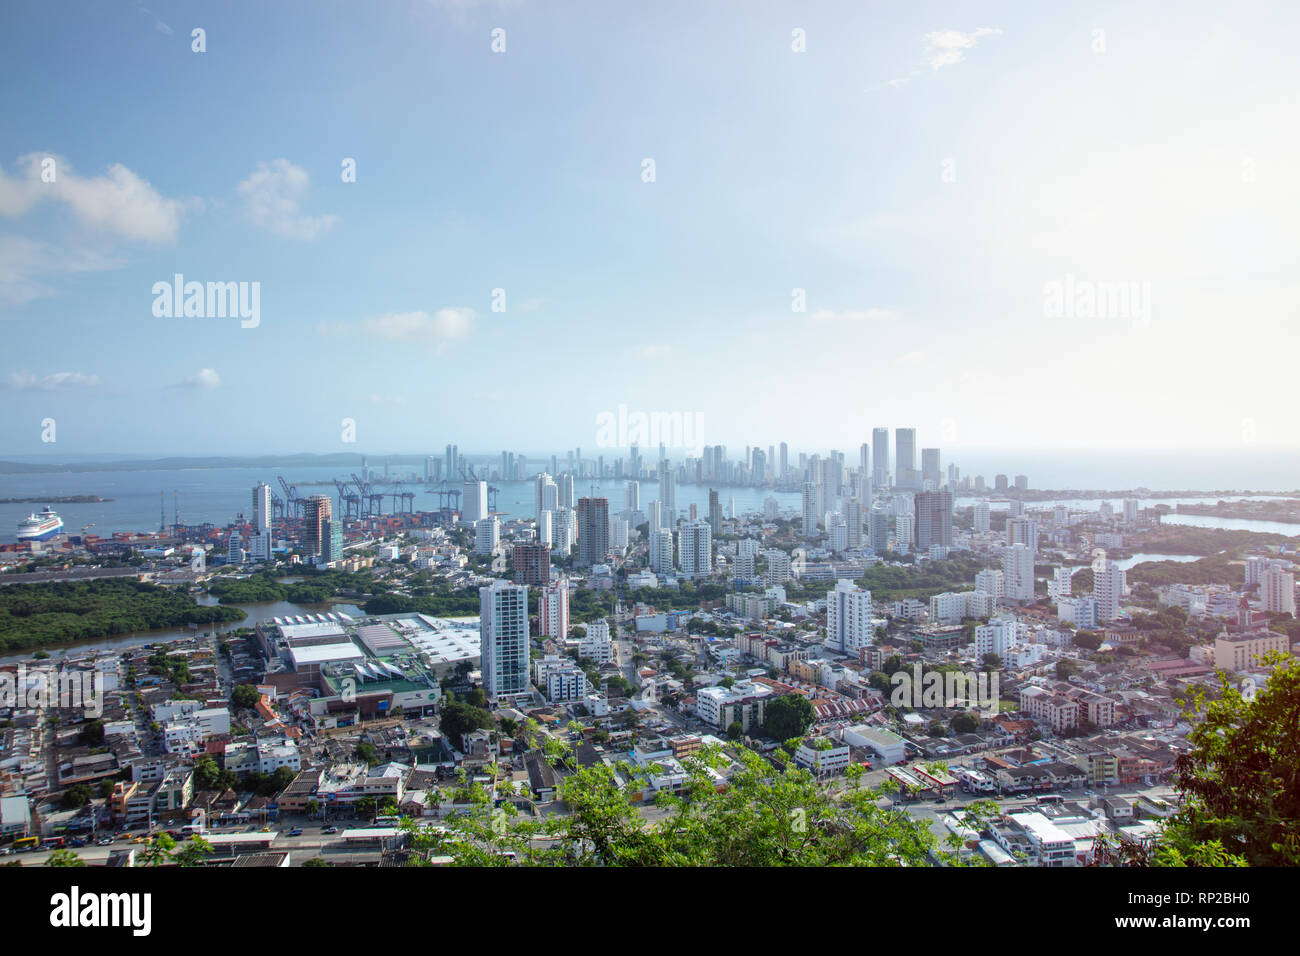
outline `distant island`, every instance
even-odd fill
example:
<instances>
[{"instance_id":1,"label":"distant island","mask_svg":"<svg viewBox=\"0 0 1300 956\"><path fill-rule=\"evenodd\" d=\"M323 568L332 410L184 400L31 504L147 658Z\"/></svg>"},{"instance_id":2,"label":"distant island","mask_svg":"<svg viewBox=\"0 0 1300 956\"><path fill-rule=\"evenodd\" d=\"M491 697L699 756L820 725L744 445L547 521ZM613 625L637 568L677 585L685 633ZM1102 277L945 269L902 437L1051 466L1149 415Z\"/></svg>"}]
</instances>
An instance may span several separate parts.
<instances>
[{"instance_id":1,"label":"distant island","mask_svg":"<svg viewBox=\"0 0 1300 956\"><path fill-rule=\"evenodd\" d=\"M116 499L92 495L65 495L67 496L23 497L0 498L0 504L30 503L51 505L56 504L91 503L111 502Z\"/></svg>"}]
</instances>

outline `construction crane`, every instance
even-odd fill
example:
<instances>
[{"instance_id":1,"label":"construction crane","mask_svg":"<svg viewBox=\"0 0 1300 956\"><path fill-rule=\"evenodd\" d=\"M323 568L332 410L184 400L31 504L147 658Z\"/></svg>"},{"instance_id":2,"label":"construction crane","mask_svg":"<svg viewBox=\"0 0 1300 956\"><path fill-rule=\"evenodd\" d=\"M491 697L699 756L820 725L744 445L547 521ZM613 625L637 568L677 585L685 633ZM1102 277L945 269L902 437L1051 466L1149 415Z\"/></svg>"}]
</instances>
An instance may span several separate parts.
<instances>
[{"instance_id":1,"label":"construction crane","mask_svg":"<svg viewBox=\"0 0 1300 956\"><path fill-rule=\"evenodd\" d=\"M294 518L301 517L301 512L302 500L297 491L296 486L290 485L282 476L276 476L285 494L286 506Z\"/></svg>"},{"instance_id":2,"label":"construction crane","mask_svg":"<svg viewBox=\"0 0 1300 956\"><path fill-rule=\"evenodd\" d=\"M346 483L337 479L333 479L339 493L340 511L344 518L360 517L361 505L361 499L355 492L351 491Z\"/></svg>"},{"instance_id":3,"label":"construction crane","mask_svg":"<svg viewBox=\"0 0 1300 956\"><path fill-rule=\"evenodd\" d=\"M285 517L285 501L273 492L271 493L272 515L273 522L277 517L283 521Z\"/></svg>"}]
</instances>

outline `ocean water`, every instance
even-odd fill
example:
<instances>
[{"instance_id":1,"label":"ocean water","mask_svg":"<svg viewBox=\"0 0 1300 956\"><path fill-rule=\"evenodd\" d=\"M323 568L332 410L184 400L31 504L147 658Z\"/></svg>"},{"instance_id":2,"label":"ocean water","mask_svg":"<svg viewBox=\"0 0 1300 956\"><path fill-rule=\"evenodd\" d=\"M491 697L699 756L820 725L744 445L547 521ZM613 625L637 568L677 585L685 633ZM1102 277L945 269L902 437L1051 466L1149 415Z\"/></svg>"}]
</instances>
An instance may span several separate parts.
<instances>
[{"instance_id":1,"label":"ocean water","mask_svg":"<svg viewBox=\"0 0 1300 956\"><path fill-rule=\"evenodd\" d=\"M299 495L328 494L338 507L338 493L331 479L345 476L333 467L291 467L276 469L255 468L187 469L62 473L29 475L0 474L0 497L96 495L114 500L108 502L55 505L69 534L85 529L106 536L115 531L149 532L173 523L178 514L183 524L213 523L221 527L252 511L252 487L263 480L282 496L277 475L297 484ZM1138 469L1134 460L1111 476L1095 462L1054 480L1038 480L1029 460L1011 460L1000 473L1029 475L1031 487L1146 487L1171 490L1224 488L1284 490L1300 484L1300 469L1277 461L1259 472L1240 471L1222 464L1199 471L1188 464L1172 470ZM734 497L736 514L760 511L766 497L775 497L784 511L799 511L800 494L751 488L719 487L724 515ZM497 505L505 517L533 517L534 487L531 481L489 482L500 489ZM1166 519L1183 524L1300 534L1300 526L1265 521L1181 515ZM593 494L609 498L612 512L624 509L626 480L575 481L575 498ZM29 513L40 510L42 503L0 504L0 541L14 541L16 524ZM676 485L677 510L684 515L694 503L703 517L707 515L708 485ZM437 497L426 492L421 482L404 486L415 493L415 510L436 509ZM643 512L658 495L658 482L641 480L639 493ZM1098 500L1063 500L1064 505L1095 511ZM1191 501L1195 498L1145 499L1145 503ZM1048 507L1057 502L1029 503L1030 508ZM957 505L968 505L972 499L958 496ZM1111 501L1118 511L1122 504L1118 497ZM991 484L992 472L984 475Z\"/></svg>"}]
</instances>

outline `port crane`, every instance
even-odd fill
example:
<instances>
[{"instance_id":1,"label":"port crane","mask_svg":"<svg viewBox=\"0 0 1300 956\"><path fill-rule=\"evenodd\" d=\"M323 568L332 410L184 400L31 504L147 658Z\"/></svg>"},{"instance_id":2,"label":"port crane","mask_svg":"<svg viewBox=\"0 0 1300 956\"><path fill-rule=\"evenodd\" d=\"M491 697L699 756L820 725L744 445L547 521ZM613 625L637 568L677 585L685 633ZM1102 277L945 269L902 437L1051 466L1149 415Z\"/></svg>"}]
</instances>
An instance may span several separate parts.
<instances>
[{"instance_id":1,"label":"port crane","mask_svg":"<svg viewBox=\"0 0 1300 956\"><path fill-rule=\"evenodd\" d=\"M384 493L375 492L372 485L352 473L351 477L358 490L362 517L382 516Z\"/></svg>"},{"instance_id":2,"label":"port crane","mask_svg":"<svg viewBox=\"0 0 1300 956\"><path fill-rule=\"evenodd\" d=\"M350 490L346 482L334 478L334 483L338 490L340 511L345 519L355 517L360 517L361 507L361 499L357 493Z\"/></svg>"},{"instance_id":3,"label":"port crane","mask_svg":"<svg viewBox=\"0 0 1300 956\"><path fill-rule=\"evenodd\" d=\"M298 494L296 486L290 485L282 476L276 476L284 492L287 511L291 513L294 518L301 517L302 498Z\"/></svg>"}]
</instances>

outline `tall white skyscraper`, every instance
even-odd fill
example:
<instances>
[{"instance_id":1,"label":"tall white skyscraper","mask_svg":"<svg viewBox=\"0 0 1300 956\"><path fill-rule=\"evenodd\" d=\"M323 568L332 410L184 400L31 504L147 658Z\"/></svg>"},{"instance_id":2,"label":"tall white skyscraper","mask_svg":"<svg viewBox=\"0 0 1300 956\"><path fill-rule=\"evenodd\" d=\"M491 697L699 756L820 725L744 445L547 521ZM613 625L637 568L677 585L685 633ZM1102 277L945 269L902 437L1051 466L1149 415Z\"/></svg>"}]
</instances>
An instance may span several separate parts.
<instances>
[{"instance_id":1,"label":"tall white skyscraper","mask_svg":"<svg viewBox=\"0 0 1300 956\"><path fill-rule=\"evenodd\" d=\"M253 506L253 530L250 546L251 557L256 561L269 561L272 555L272 490L266 483L260 483L254 487L252 496Z\"/></svg>"},{"instance_id":2,"label":"tall white skyscraper","mask_svg":"<svg viewBox=\"0 0 1300 956\"><path fill-rule=\"evenodd\" d=\"M466 523L472 524L487 516L488 512L487 485L486 481L481 480L477 481L471 480L463 483L461 512L462 520Z\"/></svg>"},{"instance_id":3,"label":"tall white skyscraper","mask_svg":"<svg viewBox=\"0 0 1300 956\"><path fill-rule=\"evenodd\" d=\"M627 481L625 496L625 509L629 512L633 512L639 510L640 506L640 488L638 480Z\"/></svg>"},{"instance_id":4,"label":"tall white skyscraper","mask_svg":"<svg viewBox=\"0 0 1300 956\"><path fill-rule=\"evenodd\" d=\"M671 575L674 569L673 552L673 535L671 531L666 529L652 529L649 536L649 560L650 568L654 573L664 575Z\"/></svg>"},{"instance_id":5,"label":"tall white skyscraper","mask_svg":"<svg viewBox=\"0 0 1300 956\"><path fill-rule=\"evenodd\" d=\"M873 482L876 488L888 489L890 481L889 429L885 428L873 428L872 438Z\"/></svg>"},{"instance_id":6,"label":"tall white skyscraper","mask_svg":"<svg viewBox=\"0 0 1300 956\"><path fill-rule=\"evenodd\" d=\"M553 511L549 510L544 510L538 514L536 533L537 535L537 541L542 544L553 544L554 535L553 524Z\"/></svg>"},{"instance_id":7,"label":"tall white skyscraper","mask_svg":"<svg viewBox=\"0 0 1300 956\"><path fill-rule=\"evenodd\" d=\"M567 580L562 578L539 590L538 619L541 636L565 639L569 632L569 593Z\"/></svg>"},{"instance_id":8,"label":"tall white skyscraper","mask_svg":"<svg viewBox=\"0 0 1300 956\"><path fill-rule=\"evenodd\" d=\"M662 518L665 524L671 525L674 521L676 509L675 498L675 475L667 460L660 460L658 473L659 489L659 500L662 504L663 508Z\"/></svg>"},{"instance_id":9,"label":"tall white skyscraper","mask_svg":"<svg viewBox=\"0 0 1300 956\"><path fill-rule=\"evenodd\" d=\"M665 527L663 503L658 500L653 500L649 502L648 515L648 525L651 532Z\"/></svg>"},{"instance_id":10,"label":"tall white skyscraper","mask_svg":"<svg viewBox=\"0 0 1300 956\"><path fill-rule=\"evenodd\" d=\"M481 669L487 696L493 700L516 698L529 695L530 691L528 672L530 643L529 636L527 588L498 578L492 585L480 588Z\"/></svg>"},{"instance_id":11,"label":"tall white skyscraper","mask_svg":"<svg viewBox=\"0 0 1300 956\"><path fill-rule=\"evenodd\" d=\"M558 482L559 496L559 506L567 508L574 508L576 503L575 494L575 485L573 473L566 473L559 476Z\"/></svg>"},{"instance_id":12,"label":"tall white skyscraper","mask_svg":"<svg viewBox=\"0 0 1300 956\"><path fill-rule=\"evenodd\" d=\"M540 472L535 479L535 502L534 513L537 517L544 511L554 511L558 506L558 489L550 475L545 472Z\"/></svg>"},{"instance_id":13,"label":"tall white skyscraper","mask_svg":"<svg viewBox=\"0 0 1300 956\"><path fill-rule=\"evenodd\" d=\"M982 534L990 532L991 526L990 509L987 501L977 501L974 506L973 519L973 532Z\"/></svg>"},{"instance_id":14,"label":"tall white skyscraper","mask_svg":"<svg viewBox=\"0 0 1300 956\"><path fill-rule=\"evenodd\" d=\"M1259 594L1265 611L1269 612L1296 615L1295 595L1295 582L1294 573L1273 567L1261 572L1259 576Z\"/></svg>"},{"instance_id":15,"label":"tall white skyscraper","mask_svg":"<svg viewBox=\"0 0 1300 956\"><path fill-rule=\"evenodd\" d=\"M708 575L712 570L712 539L711 530L707 522L698 520L682 525L679 534L679 555L682 574L689 577Z\"/></svg>"},{"instance_id":16,"label":"tall white skyscraper","mask_svg":"<svg viewBox=\"0 0 1300 956\"><path fill-rule=\"evenodd\" d=\"M914 428L897 428L895 432L896 455L895 466L895 486L903 489L914 490L920 488L920 476L917 469L916 454L916 434Z\"/></svg>"},{"instance_id":17,"label":"tall white skyscraper","mask_svg":"<svg viewBox=\"0 0 1300 956\"><path fill-rule=\"evenodd\" d=\"M803 483L802 500L802 533L804 537L811 537L817 535L817 527L820 511L818 489L814 482L807 481Z\"/></svg>"},{"instance_id":18,"label":"tall white skyscraper","mask_svg":"<svg viewBox=\"0 0 1300 956\"><path fill-rule=\"evenodd\" d=\"M1016 517L1007 519L1007 545L1023 544L1036 554L1038 546L1038 535L1037 524L1034 519L1022 517Z\"/></svg>"},{"instance_id":19,"label":"tall white skyscraper","mask_svg":"<svg viewBox=\"0 0 1300 956\"><path fill-rule=\"evenodd\" d=\"M1031 602L1034 598L1034 552L1023 544L1017 544L1004 549L1002 555L1002 565L1004 596L1009 600Z\"/></svg>"},{"instance_id":20,"label":"tall white skyscraper","mask_svg":"<svg viewBox=\"0 0 1300 956\"><path fill-rule=\"evenodd\" d=\"M1126 572L1104 557L1095 561L1093 567L1094 589L1093 594L1097 604L1097 620L1099 624L1111 621L1119 617L1119 607L1126 585Z\"/></svg>"},{"instance_id":21,"label":"tall white skyscraper","mask_svg":"<svg viewBox=\"0 0 1300 956\"><path fill-rule=\"evenodd\" d=\"M854 654L857 649L872 643L873 635L871 622L872 612L871 591L862 589L851 580L840 579L834 590L827 592L827 630L826 645L845 653Z\"/></svg>"},{"instance_id":22,"label":"tall white skyscraper","mask_svg":"<svg viewBox=\"0 0 1300 956\"><path fill-rule=\"evenodd\" d=\"M490 555L495 553L499 544L499 521L495 515L490 515L475 522L475 554Z\"/></svg>"}]
</instances>

